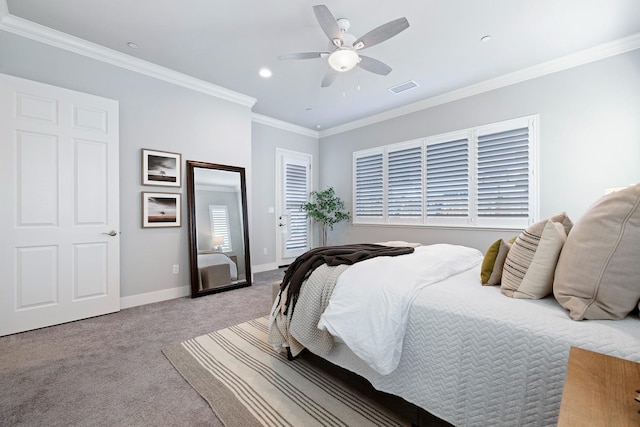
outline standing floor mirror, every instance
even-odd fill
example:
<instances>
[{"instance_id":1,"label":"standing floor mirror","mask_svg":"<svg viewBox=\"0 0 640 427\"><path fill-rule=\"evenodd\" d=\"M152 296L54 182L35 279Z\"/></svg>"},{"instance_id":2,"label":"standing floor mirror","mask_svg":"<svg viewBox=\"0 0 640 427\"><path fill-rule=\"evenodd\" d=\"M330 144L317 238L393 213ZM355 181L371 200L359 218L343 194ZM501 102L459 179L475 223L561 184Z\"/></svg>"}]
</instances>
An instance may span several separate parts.
<instances>
[{"instance_id":1,"label":"standing floor mirror","mask_svg":"<svg viewBox=\"0 0 640 427\"><path fill-rule=\"evenodd\" d=\"M251 285L251 276L249 246L245 168L189 160L186 164L190 255L191 286L191 296L195 297Z\"/></svg>"}]
</instances>

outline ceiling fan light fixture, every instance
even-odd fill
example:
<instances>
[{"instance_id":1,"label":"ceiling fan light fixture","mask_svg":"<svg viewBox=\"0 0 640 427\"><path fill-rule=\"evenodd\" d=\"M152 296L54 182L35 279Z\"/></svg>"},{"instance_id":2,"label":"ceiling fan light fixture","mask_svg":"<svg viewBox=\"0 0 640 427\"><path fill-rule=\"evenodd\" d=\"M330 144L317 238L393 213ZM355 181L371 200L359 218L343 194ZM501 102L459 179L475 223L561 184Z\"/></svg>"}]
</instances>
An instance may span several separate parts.
<instances>
[{"instance_id":1,"label":"ceiling fan light fixture","mask_svg":"<svg viewBox=\"0 0 640 427\"><path fill-rule=\"evenodd\" d=\"M329 56L328 61L330 66L335 70L341 72L345 72L350 70L356 66L360 60L360 58L356 52L352 50L346 49L339 49L334 52Z\"/></svg>"}]
</instances>

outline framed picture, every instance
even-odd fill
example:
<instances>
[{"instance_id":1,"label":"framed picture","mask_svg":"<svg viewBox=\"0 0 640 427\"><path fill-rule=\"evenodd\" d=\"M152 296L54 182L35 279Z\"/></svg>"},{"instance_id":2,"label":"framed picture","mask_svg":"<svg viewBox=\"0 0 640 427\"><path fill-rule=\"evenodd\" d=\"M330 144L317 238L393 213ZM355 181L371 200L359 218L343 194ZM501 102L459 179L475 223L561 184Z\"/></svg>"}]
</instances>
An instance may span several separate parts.
<instances>
[{"instance_id":1,"label":"framed picture","mask_svg":"<svg viewBox=\"0 0 640 427\"><path fill-rule=\"evenodd\" d=\"M142 149L142 185L149 185L175 187L181 187L181 154L177 153L165 152L146 149Z\"/></svg>"},{"instance_id":2,"label":"framed picture","mask_svg":"<svg viewBox=\"0 0 640 427\"><path fill-rule=\"evenodd\" d=\"M181 227L181 193L164 193L142 192L142 228L148 228L171 227Z\"/></svg>"}]
</instances>

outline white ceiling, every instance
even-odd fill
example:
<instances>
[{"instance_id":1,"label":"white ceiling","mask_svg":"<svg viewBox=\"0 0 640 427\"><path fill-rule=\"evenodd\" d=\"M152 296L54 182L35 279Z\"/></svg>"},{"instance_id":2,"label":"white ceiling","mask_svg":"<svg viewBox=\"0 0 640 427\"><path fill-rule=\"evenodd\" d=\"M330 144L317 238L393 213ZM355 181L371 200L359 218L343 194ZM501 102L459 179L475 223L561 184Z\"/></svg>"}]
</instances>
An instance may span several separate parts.
<instances>
[{"instance_id":1,"label":"white ceiling","mask_svg":"<svg viewBox=\"0 0 640 427\"><path fill-rule=\"evenodd\" d=\"M317 23L312 7L321 0L282 0L275 2L252 0L215 1L205 0L5 0L10 14L255 98L253 112L314 130L331 128L401 107L627 37L640 35L640 0L404 0L386 1L346 0L325 2L336 18L345 17L351 21L350 32L357 37L386 22L404 16L411 26L395 37L362 52L391 66L393 70L386 78L357 68L341 75L330 88L321 88L320 83L328 66L325 59L278 61L278 55L298 52L327 50L328 40ZM386 89L409 80L417 82L418 88L396 95ZM258 70L267 66L274 74L269 80L259 77ZM493 37L487 44L479 41L485 34ZM135 42L140 48L130 49L126 42Z\"/></svg>"}]
</instances>

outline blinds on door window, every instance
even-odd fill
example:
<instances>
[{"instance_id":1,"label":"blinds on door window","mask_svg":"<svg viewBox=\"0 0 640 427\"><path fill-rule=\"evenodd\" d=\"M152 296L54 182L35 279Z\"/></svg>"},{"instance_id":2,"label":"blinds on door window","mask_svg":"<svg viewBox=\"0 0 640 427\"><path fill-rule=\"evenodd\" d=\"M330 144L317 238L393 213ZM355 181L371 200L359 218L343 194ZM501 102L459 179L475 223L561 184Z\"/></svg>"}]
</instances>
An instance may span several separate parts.
<instances>
[{"instance_id":1,"label":"blinds on door window","mask_svg":"<svg viewBox=\"0 0 640 427\"><path fill-rule=\"evenodd\" d=\"M308 244L308 236L307 217L306 212L302 211L301 206L308 201L309 190L308 185L307 166L293 163L286 163L285 168L285 209L290 212L289 221L289 229L290 233L289 238L285 244L287 250L306 249Z\"/></svg>"}]
</instances>

